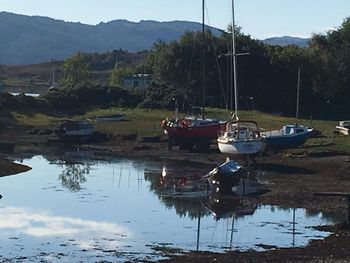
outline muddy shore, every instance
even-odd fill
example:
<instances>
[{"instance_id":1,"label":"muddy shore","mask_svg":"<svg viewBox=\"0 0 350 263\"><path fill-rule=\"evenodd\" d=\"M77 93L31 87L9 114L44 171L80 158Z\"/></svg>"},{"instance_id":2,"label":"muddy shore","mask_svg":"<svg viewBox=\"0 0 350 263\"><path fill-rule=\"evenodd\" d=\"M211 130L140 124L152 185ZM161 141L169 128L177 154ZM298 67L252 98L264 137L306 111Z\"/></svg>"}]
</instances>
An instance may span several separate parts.
<instances>
[{"instance_id":1,"label":"muddy shore","mask_svg":"<svg viewBox=\"0 0 350 263\"><path fill-rule=\"evenodd\" d=\"M9 160L0 158L0 177L12 175L20 173L25 172L31 169L30 167L20 164L15 163Z\"/></svg>"},{"instance_id":2,"label":"muddy shore","mask_svg":"<svg viewBox=\"0 0 350 263\"><path fill-rule=\"evenodd\" d=\"M318 192L350 192L350 156L331 156L325 157L293 156L281 154L259 156L256 158L257 164L252 170L252 172L264 170L263 179L267 181L270 191L262 196L256 197L256 201L261 204L278 205L284 207L306 208L312 210L335 214L346 221L348 209L346 199L342 197L322 197L313 195ZM229 252L224 254L193 252L180 256L175 256L163 262L350 262L350 250L348 246L350 239L350 230L346 224L330 226L326 230L331 230L332 234L324 240L313 241L305 248L276 249L263 252L248 251L244 252ZM149 157L191 161L208 164L214 167L224 161L226 157L219 153L214 145L208 153L199 153L175 149L169 153L166 142L145 143L141 141L115 139L103 143L78 145L79 148L89 150L100 156L127 156L143 158ZM38 154L50 154L62 145L56 142L48 142L48 137L41 135L29 135L27 130L23 128L14 133L3 134L2 137L17 144L13 155ZM28 167L19 166L5 159L0 159L0 176L25 171Z\"/></svg>"}]
</instances>

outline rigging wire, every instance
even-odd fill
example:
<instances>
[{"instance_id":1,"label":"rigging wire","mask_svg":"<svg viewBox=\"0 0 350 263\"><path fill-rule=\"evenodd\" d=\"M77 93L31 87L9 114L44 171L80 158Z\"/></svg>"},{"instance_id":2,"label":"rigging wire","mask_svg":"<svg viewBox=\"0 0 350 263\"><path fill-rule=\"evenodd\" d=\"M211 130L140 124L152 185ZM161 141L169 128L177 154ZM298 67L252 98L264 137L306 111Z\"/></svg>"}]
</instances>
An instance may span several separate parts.
<instances>
[{"instance_id":1,"label":"rigging wire","mask_svg":"<svg viewBox=\"0 0 350 263\"><path fill-rule=\"evenodd\" d=\"M211 39L210 37L211 42L214 52L214 56L216 64L218 71L220 83L221 93L222 91L225 106L227 107L228 103L227 101L227 97L225 91L223 81L222 74L220 66L218 59L218 56L215 44L212 37ZM210 28L211 22L210 24L210 19L208 9L206 4L205 3L205 7L207 19L208 23L207 23Z\"/></svg>"}]
</instances>

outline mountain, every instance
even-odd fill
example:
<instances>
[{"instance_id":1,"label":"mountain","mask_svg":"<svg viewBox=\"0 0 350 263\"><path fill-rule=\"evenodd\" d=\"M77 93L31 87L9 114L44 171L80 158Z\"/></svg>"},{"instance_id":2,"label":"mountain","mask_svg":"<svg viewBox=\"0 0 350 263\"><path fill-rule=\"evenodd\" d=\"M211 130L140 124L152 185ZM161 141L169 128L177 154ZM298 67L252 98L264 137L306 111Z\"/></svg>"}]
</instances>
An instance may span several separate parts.
<instances>
[{"instance_id":1,"label":"mountain","mask_svg":"<svg viewBox=\"0 0 350 263\"><path fill-rule=\"evenodd\" d=\"M309 44L310 39L308 38L303 38L287 36L282 36L284 37L274 37L263 40L264 43L270 45L278 45L283 46L292 45L296 45L300 47L307 47Z\"/></svg>"},{"instance_id":2,"label":"mountain","mask_svg":"<svg viewBox=\"0 0 350 263\"><path fill-rule=\"evenodd\" d=\"M112 50L121 49L134 52L150 49L154 43L160 40L166 42L179 39L182 34L187 31L197 31L201 30L201 24L196 22L176 21L168 22L146 21L141 21L137 23L124 20L117 20L95 25L88 25L79 23L67 22L46 17L21 15L5 12L0 12L0 33L1 37L0 46L0 64L30 64L43 62L53 60L62 60L76 52L100 53ZM220 35L220 30L211 27L213 34Z\"/></svg>"}]
</instances>

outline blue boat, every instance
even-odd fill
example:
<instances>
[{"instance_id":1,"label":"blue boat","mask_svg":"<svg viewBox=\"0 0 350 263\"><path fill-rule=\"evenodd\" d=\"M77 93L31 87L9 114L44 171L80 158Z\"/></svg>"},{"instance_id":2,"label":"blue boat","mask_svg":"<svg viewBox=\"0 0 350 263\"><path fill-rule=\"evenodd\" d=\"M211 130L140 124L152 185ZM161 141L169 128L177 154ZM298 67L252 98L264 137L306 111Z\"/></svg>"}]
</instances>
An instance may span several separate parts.
<instances>
[{"instance_id":1,"label":"blue boat","mask_svg":"<svg viewBox=\"0 0 350 263\"><path fill-rule=\"evenodd\" d=\"M297 93L296 116L296 124L287 125L283 126L281 130L275 130L267 132L263 132L259 135L264 139L267 149L278 150L283 149L294 148L303 145L310 136L313 130L312 128L306 127L298 124L299 114L299 103L300 83L301 67L299 67L298 70Z\"/></svg>"},{"instance_id":2,"label":"blue boat","mask_svg":"<svg viewBox=\"0 0 350 263\"><path fill-rule=\"evenodd\" d=\"M279 130L275 130L261 133L261 136L265 142L267 147L270 149L283 149L294 148L304 144L310 136L313 129L308 127L303 126L294 124L290 125L286 125Z\"/></svg>"}]
</instances>

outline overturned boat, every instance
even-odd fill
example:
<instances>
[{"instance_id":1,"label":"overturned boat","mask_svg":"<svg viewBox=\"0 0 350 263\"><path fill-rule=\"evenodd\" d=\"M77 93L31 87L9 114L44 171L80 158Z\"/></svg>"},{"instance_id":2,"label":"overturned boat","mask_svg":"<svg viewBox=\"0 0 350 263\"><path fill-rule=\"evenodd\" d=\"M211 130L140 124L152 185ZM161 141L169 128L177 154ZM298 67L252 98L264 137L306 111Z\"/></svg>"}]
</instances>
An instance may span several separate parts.
<instances>
[{"instance_id":1,"label":"overturned boat","mask_svg":"<svg viewBox=\"0 0 350 263\"><path fill-rule=\"evenodd\" d=\"M227 191L231 192L232 187L238 185L243 177L247 174L246 173L243 168L243 167L239 165L236 161L231 160L227 160L226 162L215 168L207 174L202 177L202 180L208 180L210 184L211 184L215 187L217 187L223 192Z\"/></svg>"}]
</instances>

